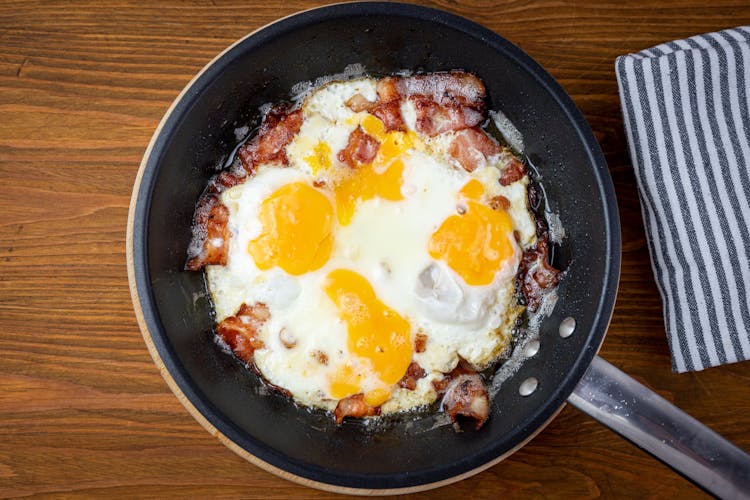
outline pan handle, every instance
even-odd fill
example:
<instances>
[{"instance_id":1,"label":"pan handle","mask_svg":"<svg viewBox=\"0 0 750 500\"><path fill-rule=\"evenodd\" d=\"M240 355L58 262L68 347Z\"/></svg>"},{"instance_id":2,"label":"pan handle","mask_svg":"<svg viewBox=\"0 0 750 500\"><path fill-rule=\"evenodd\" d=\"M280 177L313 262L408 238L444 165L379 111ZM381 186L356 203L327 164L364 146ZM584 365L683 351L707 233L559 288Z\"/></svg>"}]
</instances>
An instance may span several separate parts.
<instances>
[{"instance_id":1,"label":"pan handle","mask_svg":"<svg viewBox=\"0 0 750 500\"><path fill-rule=\"evenodd\" d=\"M569 398L568 402L662 461L707 491L721 498L728 499L750 498L750 455L598 356L595 356L589 368Z\"/></svg>"}]
</instances>

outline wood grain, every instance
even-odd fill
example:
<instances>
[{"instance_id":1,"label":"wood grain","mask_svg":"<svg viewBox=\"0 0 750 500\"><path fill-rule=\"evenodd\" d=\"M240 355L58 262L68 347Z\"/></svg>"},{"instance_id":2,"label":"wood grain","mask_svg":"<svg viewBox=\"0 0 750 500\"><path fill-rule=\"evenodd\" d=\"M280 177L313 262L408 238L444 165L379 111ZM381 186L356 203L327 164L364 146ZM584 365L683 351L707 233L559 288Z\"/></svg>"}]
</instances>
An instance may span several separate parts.
<instances>
[{"instance_id":1,"label":"wood grain","mask_svg":"<svg viewBox=\"0 0 750 500\"><path fill-rule=\"evenodd\" d=\"M306 0L250 2L193 1L153 3L116 0L106 2L0 2L0 208L7 216L0 224L0 497L95 497L328 498L334 495L293 485L251 465L220 444L196 423L168 390L148 354L135 321L127 284L124 244L128 202L139 161L156 125L174 97L200 68L234 40L279 17L317 4ZM626 148L613 65L614 57L675 38L750 23L750 6L745 0L636 2L464 0L458 2L441 0L421 2L474 19L518 44L553 74L583 110L602 145L615 182L623 228L622 278L617 306L601 355L742 447L750 450L750 363L742 363L691 374L671 374L659 296L652 277L635 182ZM674 472L572 408L567 408L532 442L505 461L472 478L413 498L577 497L691 498L705 495Z\"/></svg>"}]
</instances>

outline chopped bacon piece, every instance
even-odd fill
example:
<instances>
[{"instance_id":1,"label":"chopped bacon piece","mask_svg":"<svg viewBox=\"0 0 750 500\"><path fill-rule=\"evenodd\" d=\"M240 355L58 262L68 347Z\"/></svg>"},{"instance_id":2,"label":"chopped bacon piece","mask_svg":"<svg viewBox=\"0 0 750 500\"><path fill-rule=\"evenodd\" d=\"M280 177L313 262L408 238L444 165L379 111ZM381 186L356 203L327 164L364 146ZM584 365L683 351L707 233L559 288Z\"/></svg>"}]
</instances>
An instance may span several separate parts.
<instances>
[{"instance_id":1,"label":"chopped bacon piece","mask_svg":"<svg viewBox=\"0 0 750 500\"><path fill-rule=\"evenodd\" d=\"M538 235L536 245L523 253L517 277L517 282L525 298L527 307L532 312L536 311L540 305L547 289L555 286L559 283L561 271L554 268L549 262L549 247L547 234Z\"/></svg>"},{"instance_id":2,"label":"chopped bacon piece","mask_svg":"<svg viewBox=\"0 0 750 500\"><path fill-rule=\"evenodd\" d=\"M426 334L421 333L417 333L415 337L415 353L421 353L425 351L426 345L428 338Z\"/></svg>"},{"instance_id":3,"label":"chopped bacon piece","mask_svg":"<svg viewBox=\"0 0 750 500\"><path fill-rule=\"evenodd\" d=\"M471 128L458 131L455 135L449 148L449 154L458 161L462 168L468 172L471 172L486 162L488 157L498 154L501 150L500 146L482 130L477 128Z\"/></svg>"},{"instance_id":4,"label":"chopped bacon piece","mask_svg":"<svg viewBox=\"0 0 750 500\"><path fill-rule=\"evenodd\" d=\"M512 156L504 168L499 181L501 185L506 186L521 179L526 173L525 165L519 159L514 156Z\"/></svg>"},{"instance_id":5,"label":"chopped bacon piece","mask_svg":"<svg viewBox=\"0 0 750 500\"><path fill-rule=\"evenodd\" d=\"M249 306L243 303L237 313L233 316L228 317L223 320L217 325L216 330L217 334L225 341L236 355L245 362L252 362L254 350L265 347L263 343L258 337L258 333L263 324L267 321L270 316L270 312L265 304L259 303Z\"/></svg>"},{"instance_id":6,"label":"chopped bacon piece","mask_svg":"<svg viewBox=\"0 0 750 500\"><path fill-rule=\"evenodd\" d=\"M489 416L489 396L480 375L464 360L460 359L456 368L441 381L432 384L438 392L446 391L442 400L441 407L455 425L458 415L476 420L476 429L480 429Z\"/></svg>"},{"instance_id":7,"label":"chopped bacon piece","mask_svg":"<svg viewBox=\"0 0 750 500\"><path fill-rule=\"evenodd\" d=\"M484 119L483 108L475 108L453 104L441 105L426 96L415 95L408 98L414 105L416 113L416 130L429 136L434 136L445 132L462 130L480 125Z\"/></svg>"},{"instance_id":8,"label":"chopped bacon piece","mask_svg":"<svg viewBox=\"0 0 750 500\"><path fill-rule=\"evenodd\" d=\"M510 201L506 197L499 195L494 197L489 200L489 206L494 210L508 210L511 205ZM514 231L514 235L517 241L521 234L516 235L517 231Z\"/></svg>"},{"instance_id":9,"label":"chopped bacon piece","mask_svg":"<svg viewBox=\"0 0 750 500\"><path fill-rule=\"evenodd\" d=\"M339 400L334 412L335 419L337 424L342 424L344 417L353 417L376 416L380 414L380 407L372 407L365 402L364 394L361 393Z\"/></svg>"},{"instance_id":10,"label":"chopped bacon piece","mask_svg":"<svg viewBox=\"0 0 750 500\"><path fill-rule=\"evenodd\" d=\"M399 101L392 101L381 103L372 108L369 112L378 118L384 123L386 132L395 130L406 131L406 127L401 114Z\"/></svg>"},{"instance_id":11,"label":"chopped bacon piece","mask_svg":"<svg viewBox=\"0 0 750 500\"><path fill-rule=\"evenodd\" d=\"M359 112L369 110L375 105L375 102L370 101L365 98L362 94L356 93L349 98L346 102L346 104L351 110L355 112Z\"/></svg>"},{"instance_id":12,"label":"chopped bacon piece","mask_svg":"<svg viewBox=\"0 0 750 500\"><path fill-rule=\"evenodd\" d=\"M288 164L285 148L299 131L303 120L301 110L289 111L286 107L279 106L270 110L265 116L258 132L251 140L240 147L238 154L243 167L251 175L259 164L275 162L284 165Z\"/></svg>"},{"instance_id":13,"label":"chopped bacon piece","mask_svg":"<svg viewBox=\"0 0 750 500\"><path fill-rule=\"evenodd\" d=\"M406 373L398 383L398 386L410 390L415 390L417 381L425 376L425 372L418 363L412 362L407 369Z\"/></svg>"},{"instance_id":14,"label":"chopped bacon piece","mask_svg":"<svg viewBox=\"0 0 750 500\"><path fill-rule=\"evenodd\" d=\"M186 270L196 271L209 264L220 265L225 265L227 261L230 233L228 227L229 209L222 203L217 195L206 195L201 198L195 211L192 229L193 235L188 250L188 259L185 266Z\"/></svg>"},{"instance_id":15,"label":"chopped bacon piece","mask_svg":"<svg viewBox=\"0 0 750 500\"><path fill-rule=\"evenodd\" d=\"M452 380L448 386L442 401L443 410L447 413L454 425L459 415L470 418L475 420L475 428L479 430L489 417L489 399L487 391L481 378L477 373L473 375L461 375Z\"/></svg>"},{"instance_id":16,"label":"chopped bacon piece","mask_svg":"<svg viewBox=\"0 0 750 500\"><path fill-rule=\"evenodd\" d=\"M376 139L365 132L360 126L350 134L348 142L346 147L338 153L338 160L354 168L360 164L369 163L374 159L377 154L380 144Z\"/></svg>"}]
</instances>

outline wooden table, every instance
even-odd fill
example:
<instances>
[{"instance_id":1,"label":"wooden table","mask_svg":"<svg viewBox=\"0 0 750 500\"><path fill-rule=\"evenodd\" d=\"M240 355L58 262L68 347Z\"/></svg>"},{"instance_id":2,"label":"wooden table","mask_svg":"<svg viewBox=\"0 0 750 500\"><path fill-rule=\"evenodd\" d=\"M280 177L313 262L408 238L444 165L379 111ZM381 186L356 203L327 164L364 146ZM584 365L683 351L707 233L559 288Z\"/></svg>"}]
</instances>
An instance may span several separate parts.
<instances>
[{"instance_id":1,"label":"wooden table","mask_svg":"<svg viewBox=\"0 0 750 500\"><path fill-rule=\"evenodd\" d=\"M171 394L148 355L132 311L125 266L125 226L131 189L140 159L155 127L172 100L199 69L234 40L276 18L316 5L313 0L247 2L194 1L186 2L46 2L1 2L0 7L0 208L5 220L0 225L0 498L26 495L160 497L332 497L276 478L241 459L203 430ZM750 450L750 362L681 375L671 373L659 297L651 271L634 177L626 148L613 65L615 56L690 35L750 23L750 4L745 0L630 1L425 1L424 3L472 18L518 44L552 73L584 112L603 148L615 182L623 228L622 275L618 303L601 355L740 446ZM699 497L705 494L660 463L569 406L536 439L507 460L466 481L413 497L449 498L546 497Z\"/></svg>"}]
</instances>

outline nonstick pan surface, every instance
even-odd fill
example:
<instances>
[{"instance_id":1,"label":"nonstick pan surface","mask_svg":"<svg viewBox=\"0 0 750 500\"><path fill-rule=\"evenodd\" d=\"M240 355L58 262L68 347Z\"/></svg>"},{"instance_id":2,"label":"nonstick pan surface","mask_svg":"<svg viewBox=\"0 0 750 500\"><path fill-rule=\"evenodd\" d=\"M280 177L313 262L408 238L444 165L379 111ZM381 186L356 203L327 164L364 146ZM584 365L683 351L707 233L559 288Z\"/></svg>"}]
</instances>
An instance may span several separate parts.
<instances>
[{"instance_id":1,"label":"nonstick pan surface","mask_svg":"<svg viewBox=\"0 0 750 500\"><path fill-rule=\"evenodd\" d=\"M265 469L310 486L348 492L403 492L430 488L451 482L489 467L528 441L558 412L601 346L614 305L620 266L620 232L613 187L602 153L580 111L550 75L518 48L491 31L465 19L429 8L393 3L353 3L323 7L285 18L240 40L203 69L175 101L155 133L140 168L133 195L128 226L128 267L135 308L147 345L168 384L192 415L231 449ZM237 143L236 128L258 125L260 105L285 99L295 84L340 72L352 64L362 64L370 74L381 75L403 70L424 71L466 70L477 74L487 84L489 109L501 110L523 134L527 158L539 171L548 209L559 215L566 237L555 250L555 265L565 270L556 307L541 326L539 352L523 362L515 374L503 382L491 403L491 417L481 430L457 433L432 415L386 421L375 428L353 420L337 427L330 417L295 406L287 398L268 391L254 374L214 344L210 304L202 274L183 271L194 206L209 177L228 159ZM572 316L577 324L574 334L564 339L558 332L562 320ZM532 376L539 381L535 392L520 396L519 385Z\"/></svg>"}]
</instances>

